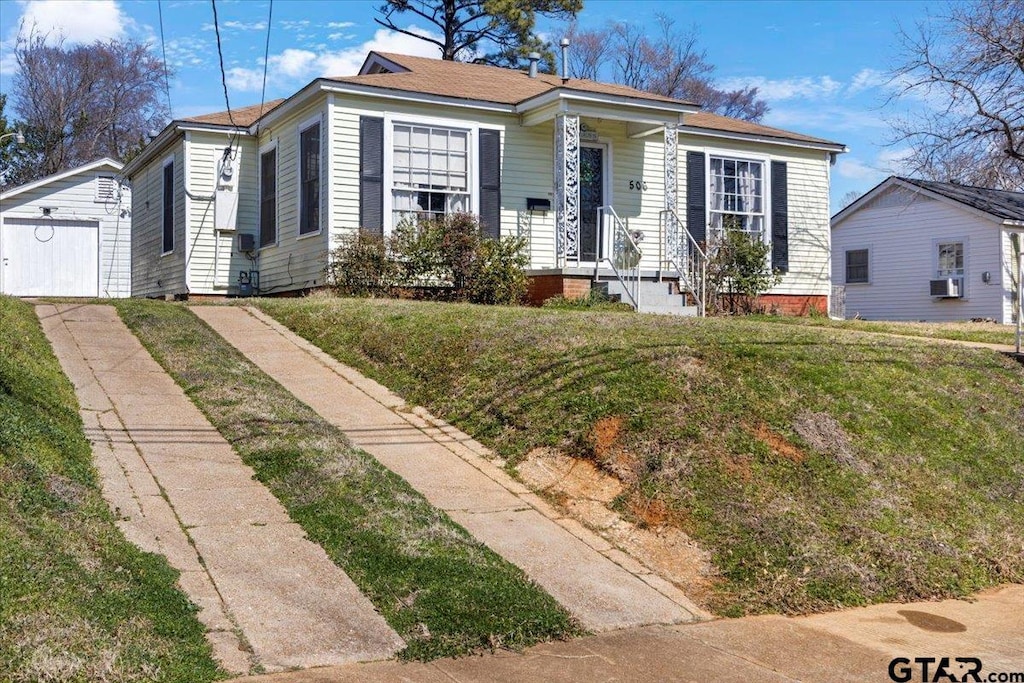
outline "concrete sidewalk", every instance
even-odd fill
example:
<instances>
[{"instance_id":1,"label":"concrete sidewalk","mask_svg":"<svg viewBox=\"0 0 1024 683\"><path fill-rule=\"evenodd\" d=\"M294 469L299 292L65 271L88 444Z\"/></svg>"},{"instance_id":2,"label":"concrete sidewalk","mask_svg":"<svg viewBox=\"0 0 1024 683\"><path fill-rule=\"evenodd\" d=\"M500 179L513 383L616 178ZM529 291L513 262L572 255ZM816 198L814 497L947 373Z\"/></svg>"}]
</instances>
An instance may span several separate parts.
<instances>
[{"instance_id":1,"label":"concrete sidewalk","mask_svg":"<svg viewBox=\"0 0 1024 683\"><path fill-rule=\"evenodd\" d=\"M75 387L105 496L126 538L145 550L164 555L181 574L179 585L201 609L199 615L218 661L231 673L248 673L255 665L269 671L389 658L405 645L346 575L304 533L222 437L134 337L111 306L60 304L35 307L60 363Z\"/></svg>"},{"instance_id":2,"label":"concrete sidewalk","mask_svg":"<svg viewBox=\"0 0 1024 683\"><path fill-rule=\"evenodd\" d=\"M955 680L948 677L934 678L942 657L949 657L949 672L960 680L971 667L954 661L956 657L979 659L982 667L978 680L985 681L989 673L1021 673L1021 677L990 679L1024 681L1024 586L1016 585L982 593L975 602L956 601L878 606L799 618L768 616L673 626L657 626L616 632L565 642L540 644L522 653L440 660L429 663L382 662L241 679L232 683L396 683L400 682L475 683L506 681L534 681L557 682L598 681L664 682L669 681L814 681L829 682L890 681L889 666L895 657L907 659L895 672L912 674L906 681ZM924 679L918 658L936 657Z\"/></svg>"},{"instance_id":3,"label":"concrete sidewalk","mask_svg":"<svg viewBox=\"0 0 1024 683\"><path fill-rule=\"evenodd\" d=\"M492 462L493 453L461 432L418 409L410 412L403 400L385 388L335 360L258 311L230 306L195 306L191 310L277 382L347 434L351 441L404 479L480 541L517 566L552 595L587 628L597 632L653 624L691 622L706 615L672 585L572 519L563 516Z\"/></svg>"}]
</instances>

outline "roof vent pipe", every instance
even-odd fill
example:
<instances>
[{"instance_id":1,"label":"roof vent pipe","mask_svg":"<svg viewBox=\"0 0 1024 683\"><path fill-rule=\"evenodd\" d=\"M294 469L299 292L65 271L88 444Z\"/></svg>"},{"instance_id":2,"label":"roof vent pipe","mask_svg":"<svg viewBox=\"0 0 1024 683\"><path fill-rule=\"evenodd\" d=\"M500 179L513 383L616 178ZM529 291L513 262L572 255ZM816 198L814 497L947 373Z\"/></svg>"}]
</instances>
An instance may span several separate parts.
<instances>
[{"instance_id":1,"label":"roof vent pipe","mask_svg":"<svg viewBox=\"0 0 1024 683\"><path fill-rule=\"evenodd\" d=\"M528 55L529 63L529 78L536 78L538 74L538 63L541 57L540 53L536 52L530 52Z\"/></svg>"},{"instance_id":2,"label":"roof vent pipe","mask_svg":"<svg viewBox=\"0 0 1024 683\"><path fill-rule=\"evenodd\" d=\"M568 38L563 38L560 40L561 52L561 67L562 73L561 77L564 84L569 80L568 69L568 49L570 42Z\"/></svg>"}]
</instances>

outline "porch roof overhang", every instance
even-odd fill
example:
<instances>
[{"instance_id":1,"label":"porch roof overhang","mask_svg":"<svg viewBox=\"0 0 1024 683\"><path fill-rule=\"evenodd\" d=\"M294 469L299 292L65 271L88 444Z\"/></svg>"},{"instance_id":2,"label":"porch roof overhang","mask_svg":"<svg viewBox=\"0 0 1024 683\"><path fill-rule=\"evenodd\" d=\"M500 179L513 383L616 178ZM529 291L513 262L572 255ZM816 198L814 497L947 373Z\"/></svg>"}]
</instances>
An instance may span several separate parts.
<instances>
[{"instance_id":1,"label":"porch roof overhang","mask_svg":"<svg viewBox=\"0 0 1024 683\"><path fill-rule=\"evenodd\" d=\"M664 102L588 92L558 89L519 103L515 109L520 116L520 124L527 127L541 124L564 114L575 114L585 117L624 121L633 124L634 128L630 135L655 133L667 125L678 125L682 123L685 113L699 111L699 107L684 103Z\"/></svg>"}]
</instances>

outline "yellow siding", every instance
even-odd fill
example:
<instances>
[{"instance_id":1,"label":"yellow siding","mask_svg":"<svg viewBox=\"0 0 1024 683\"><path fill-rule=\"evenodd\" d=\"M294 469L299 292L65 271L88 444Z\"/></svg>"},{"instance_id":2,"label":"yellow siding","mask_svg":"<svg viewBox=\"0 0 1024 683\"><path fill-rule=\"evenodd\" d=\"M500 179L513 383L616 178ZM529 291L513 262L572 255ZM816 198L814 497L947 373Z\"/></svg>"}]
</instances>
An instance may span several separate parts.
<instances>
[{"instance_id":1,"label":"yellow siding","mask_svg":"<svg viewBox=\"0 0 1024 683\"><path fill-rule=\"evenodd\" d=\"M169 150L157 156L132 176L132 296L153 296L187 294L185 275L186 231L183 174L184 161L183 143L180 138ZM162 191L163 161L174 154L174 248L172 253L162 256Z\"/></svg>"},{"instance_id":2,"label":"yellow siding","mask_svg":"<svg viewBox=\"0 0 1024 683\"><path fill-rule=\"evenodd\" d=\"M327 195L335 185L348 180L347 176L336 173L335 161L328 157L328 139L336 133L327 122L327 97L322 94L314 98L313 102L261 131L259 142L260 148L276 141L278 166L277 182L278 194L278 243L259 249L260 288L267 294L322 285L327 259L329 233L327 207L337 202L327 202ZM299 175L298 171L299 127L318 115L321 121L322 176L321 181L321 231L299 238ZM258 193L258 181L254 175L253 185ZM330 147L336 150L340 146L333 143Z\"/></svg>"}]
</instances>

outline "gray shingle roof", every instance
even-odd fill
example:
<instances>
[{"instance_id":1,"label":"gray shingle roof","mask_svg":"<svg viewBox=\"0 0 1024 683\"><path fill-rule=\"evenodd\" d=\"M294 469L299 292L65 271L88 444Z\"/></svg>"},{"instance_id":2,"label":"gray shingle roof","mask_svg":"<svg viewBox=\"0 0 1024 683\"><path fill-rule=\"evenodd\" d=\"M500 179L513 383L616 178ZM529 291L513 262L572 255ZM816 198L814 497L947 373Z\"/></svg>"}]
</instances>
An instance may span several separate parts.
<instances>
[{"instance_id":1,"label":"gray shingle roof","mask_svg":"<svg viewBox=\"0 0 1024 683\"><path fill-rule=\"evenodd\" d=\"M946 197L950 199L990 214L999 218L1013 220L1024 220L1024 193L999 190L941 182L921 180L903 177L899 177L899 180Z\"/></svg>"}]
</instances>

